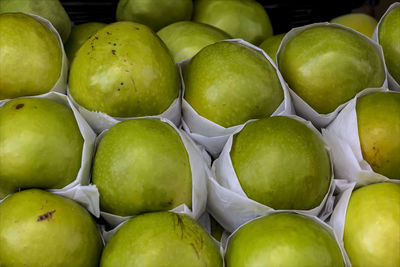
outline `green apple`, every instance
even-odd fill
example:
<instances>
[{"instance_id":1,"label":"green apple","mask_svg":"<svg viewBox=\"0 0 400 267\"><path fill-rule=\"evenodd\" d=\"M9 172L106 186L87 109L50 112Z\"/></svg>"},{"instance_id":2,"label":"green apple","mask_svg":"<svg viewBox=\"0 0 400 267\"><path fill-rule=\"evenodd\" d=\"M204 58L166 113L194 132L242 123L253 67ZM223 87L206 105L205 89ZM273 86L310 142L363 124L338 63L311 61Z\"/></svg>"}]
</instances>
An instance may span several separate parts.
<instances>
[{"instance_id":1,"label":"green apple","mask_svg":"<svg viewBox=\"0 0 400 267\"><path fill-rule=\"evenodd\" d=\"M70 36L68 40L65 44L65 50L67 55L70 62L72 62L74 57L76 53L83 44L94 34L100 29L106 26L108 24L96 22L88 22L90 23L85 23L78 25L72 27Z\"/></svg>"},{"instance_id":2,"label":"green apple","mask_svg":"<svg viewBox=\"0 0 400 267\"><path fill-rule=\"evenodd\" d=\"M218 41L232 38L228 34L219 29L209 25L190 21L181 21L167 26L160 30L157 34L167 46L173 56L176 63L192 57L199 52L203 48Z\"/></svg>"},{"instance_id":3,"label":"green apple","mask_svg":"<svg viewBox=\"0 0 400 267\"><path fill-rule=\"evenodd\" d=\"M116 15L117 21L125 20L137 22L149 26L152 30L157 31L168 25L178 21L189 20L191 19L193 6L192 0L120 0L117 7L117 11Z\"/></svg>"},{"instance_id":4,"label":"green apple","mask_svg":"<svg viewBox=\"0 0 400 267\"><path fill-rule=\"evenodd\" d=\"M353 267L361 266L363 267L384 266L400 266L400 185L392 183L380 183L366 186L359 189L353 192L350 198L346 213L343 239L345 248Z\"/></svg>"},{"instance_id":5,"label":"green apple","mask_svg":"<svg viewBox=\"0 0 400 267\"><path fill-rule=\"evenodd\" d=\"M44 25L32 17L21 13L4 13L0 15L0 31L1 35L0 42L0 100L22 96L43 94L48 92L52 89L59 78L61 72L62 62L62 51L59 43L55 35Z\"/></svg>"},{"instance_id":6,"label":"green apple","mask_svg":"<svg viewBox=\"0 0 400 267\"><path fill-rule=\"evenodd\" d=\"M94 159L92 181L98 188L100 195L100 206L103 211L123 216L128 216L151 211L169 210L181 204L186 204L190 209L192 202L192 184L190 163L187 151L177 131L170 125L157 119L134 119L119 123L111 127L100 142Z\"/></svg>"},{"instance_id":7,"label":"green apple","mask_svg":"<svg viewBox=\"0 0 400 267\"><path fill-rule=\"evenodd\" d=\"M62 188L74 181L81 166L82 149L84 141L73 113L70 109L63 105L53 101L39 98L18 98L8 102L0 108L0 186L14 191L20 188L29 188L33 187L49 189Z\"/></svg>"},{"instance_id":8,"label":"green apple","mask_svg":"<svg viewBox=\"0 0 400 267\"><path fill-rule=\"evenodd\" d=\"M69 78L69 89L72 96L77 103L89 110L104 112L111 116L122 117L133 117L155 115L163 113L179 95L179 81L178 70L168 50L159 38L147 26L127 21L113 23L101 29L82 45L76 54L71 66Z\"/></svg>"},{"instance_id":9,"label":"green apple","mask_svg":"<svg viewBox=\"0 0 400 267\"><path fill-rule=\"evenodd\" d=\"M260 118L270 116L277 108L283 100L283 90L275 69L269 61L260 53L242 44L230 42L220 42L207 46L194 56L184 70L185 93L184 98L194 109L198 114L224 127L229 127L241 124L250 119Z\"/></svg>"},{"instance_id":10,"label":"green apple","mask_svg":"<svg viewBox=\"0 0 400 267\"><path fill-rule=\"evenodd\" d=\"M283 45L278 56L278 61L279 69L284 78L294 92L306 102L317 112L321 114L325 114L333 112L338 106L346 102L352 98L360 91L366 88L381 87L383 84L386 76L383 61L379 52L372 42L352 31L332 25L319 25L307 29L294 36Z\"/></svg>"},{"instance_id":11,"label":"green apple","mask_svg":"<svg viewBox=\"0 0 400 267\"><path fill-rule=\"evenodd\" d=\"M285 33L281 34L280 34L272 36L263 41L259 46L262 49L267 53L272 60L276 63L276 55L283 38L284 38L285 34Z\"/></svg>"},{"instance_id":12,"label":"green apple","mask_svg":"<svg viewBox=\"0 0 400 267\"><path fill-rule=\"evenodd\" d=\"M270 36L273 35L273 29L268 15L262 5L253 0L197 0L195 3L193 17L193 21L204 23L219 28L235 38L240 38L257 45Z\"/></svg>"},{"instance_id":13,"label":"green apple","mask_svg":"<svg viewBox=\"0 0 400 267\"><path fill-rule=\"evenodd\" d=\"M302 215L287 213L280 213L256 219L241 227L231 238L228 244L225 259L226 267L239 266L274 266L320 267L324 266L328 267L345 266L339 246L335 240L323 226L316 222Z\"/></svg>"},{"instance_id":14,"label":"green apple","mask_svg":"<svg viewBox=\"0 0 400 267\"><path fill-rule=\"evenodd\" d=\"M66 42L70 34L71 28L71 22L69 17L59 0L19 0L1 0L0 9L0 13L11 12L16 12L29 13L34 14L49 20L56 29L60 35L64 43Z\"/></svg>"},{"instance_id":15,"label":"green apple","mask_svg":"<svg viewBox=\"0 0 400 267\"><path fill-rule=\"evenodd\" d=\"M169 212L157 212L155 213L147 213L133 218L126 222L109 241L104 250L101 258L100 267L128 266L133 267L170 266L210 266L223 267L222 259L218 248L205 230L195 221L186 215Z\"/></svg>"},{"instance_id":16,"label":"green apple","mask_svg":"<svg viewBox=\"0 0 400 267\"><path fill-rule=\"evenodd\" d=\"M230 155L234 169L243 190L249 198L275 209L290 209L307 210L319 206L327 193L330 185L331 171L329 157L322 141L313 131L304 124L292 118L280 116L274 116L249 123L239 133L234 136Z\"/></svg>"},{"instance_id":17,"label":"green apple","mask_svg":"<svg viewBox=\"0 0 400 267\"><path fill-rule=\"evenodd\" d=\"M358 99L356 107L359 138L363 157L370 165L374 171L392 179L396 179L400 180L400 93L390 92L379 92L364 96Z\"/></svg>"},{"instance_id":18,"label":"green apple","mask_svg":"<svg viewBox=\"0 0 400 267\"><path fill-rule=\"evenodd\" d=\"M16 193L4 200L0 205L0 266L10 266L15 267L30 266L53 267L69 266L80 267L98 266L102 248L102 241L96 225L87 210L72 200L37 189L32 189Z\"/></svg>"},{"instance_id":19,"label":"green apple","mask_svg":"<svg viewBox=\"0 0 400 267\"><path fill-rule=\"evenodd\" d=\"M398 84L400 84L400 6L399 6L389 12L382 20L379 27L378 35L379 43L382 47L384 54L386 65L390 74L391 74Z\"/></svg>"},{"instance_id":20,"label":"green apple","mask_svg":"<svg viewBox=\"0 0 400 267\"><path fill-rule=\"evenodd\" d=\"M358 13L351 13L353 14L348 14L337 17L331 20L330 22L333 23L339 24L353 29L365 35L370 38L372 38L372 36L377 25L377 20L374 18L366 14Z\"/></svg>"}]
</instances>

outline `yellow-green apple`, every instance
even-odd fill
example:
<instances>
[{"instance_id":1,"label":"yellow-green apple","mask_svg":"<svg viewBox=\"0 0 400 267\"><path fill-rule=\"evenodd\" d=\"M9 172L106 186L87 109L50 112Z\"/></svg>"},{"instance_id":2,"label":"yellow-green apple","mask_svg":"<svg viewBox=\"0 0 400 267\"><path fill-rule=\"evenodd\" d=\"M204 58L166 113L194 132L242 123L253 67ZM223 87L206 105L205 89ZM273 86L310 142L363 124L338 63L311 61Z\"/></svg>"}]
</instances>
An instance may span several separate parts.
<instances>
[{"instance_id":1,"label":"yellow-green apple","mask_svg":"<svg viewBox=\"0 0 400 267\"><path fill-rule=\"evenodd\" d=\"M59 43L55 35L44 25L32 17L21 13L4 13L0 15L0 32L1 36L0 41L0 100L22 96L35 95L46 93L51 90L59 78L61 72L62 62L62 51Z\"/></svg>"},{"instance_id":2,"label":"yellow-green apple","mask_svg":"<svg viewBox=\"0 0 400 267\"><path fill-rule=\"evenodd\" d=\"M282 40L284 38L285 34L283 33L284 34L280 34L272 36L263 41L259 46L262 49L267 53L272 60L276 63L276 55Z\"/></svg>"},{"instance_id":3,"label":"yellow-green apple","mask_svg":"<svg viewBox=\"0 0 400 267\"><path fill-rule=\"evenodd\" d=\"M275 209L292 209L307 210L319 206L327 193L330 185L331 175L329 156L320 137L303 123L292 118L280 116L274 116L249 123L239 133L234 136L230 155L235 172L243 190L249 198Z\"/></svg>"},{"instance_id":4,"label":"yellow-green apple","mask_svg":"<svg viewBox=\"0 0 400 267\"><path fill-rule=\"evenodd\" d=\"M353 29L365 35L370 38L371 38L377 25L377 20L374 18L366 14L358 13L351 13L353 14L348 14L337 17L331 20L330 22L333 23L339 24Z\"/></svg>"},{"instance_id":5,"label":"yellow-green apple","mask_svg":"<svg viewBox=\"0 0 400 267\"><path fill-rule=\"evenodd\" d=\"M283 90L275 69L269 61L260 53L242 44L230 42L220 42L207 46L194 56L184 70L185 93L184 98L193 108L198 114L224 127L229 127L241 124L250 119L260 118L270 116L277 108L283 100Z\"/></svg>"}]
</instances>

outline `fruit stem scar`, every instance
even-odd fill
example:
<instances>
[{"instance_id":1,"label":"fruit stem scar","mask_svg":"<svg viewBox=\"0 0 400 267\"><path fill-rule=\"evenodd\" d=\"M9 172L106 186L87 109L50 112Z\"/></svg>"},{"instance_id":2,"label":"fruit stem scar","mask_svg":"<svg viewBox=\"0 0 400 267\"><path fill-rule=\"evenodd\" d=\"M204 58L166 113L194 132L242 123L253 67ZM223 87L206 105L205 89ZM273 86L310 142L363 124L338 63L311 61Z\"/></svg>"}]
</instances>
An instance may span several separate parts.
<instances>
[{"instance_id":1,"label":"fruit stem scar","mask_svg":"<svg viewBox=\"0 0 400 267\"><path fill-rule=\"evenodd\" d=\"M50 220L52 217L52 215L57 211L55 210L51 211L50 211L43 214L39 216L38 217L37 221L39 222L48 219L46 220Z\"/></svg>"},{"instance_id":2,"label":"fruit stem scar","mask_svg":"<svg viewBox=\"0 0 400 267\"><path fill-rule=\"evenodd\" d=\"M19 109L23 107L25 105L21 103L17 105L16 104L16 109Z\"/></svg>"}]
</instances>

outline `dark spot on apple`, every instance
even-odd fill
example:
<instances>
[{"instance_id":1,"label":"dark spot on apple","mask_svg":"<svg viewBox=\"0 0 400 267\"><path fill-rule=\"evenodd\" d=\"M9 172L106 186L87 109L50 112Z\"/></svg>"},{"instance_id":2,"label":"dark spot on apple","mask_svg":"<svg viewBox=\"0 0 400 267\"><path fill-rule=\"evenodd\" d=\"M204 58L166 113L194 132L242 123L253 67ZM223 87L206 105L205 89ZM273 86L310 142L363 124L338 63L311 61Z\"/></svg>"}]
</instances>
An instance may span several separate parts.
<instances>
[{"instance_id":1,"label":"dark spot on apple","mask_svg":"<svg viewBox=\"0 0 400 267\"><path fill-rule=\"evenodd\" d=\"M108 42L108 44L111 44L111 42Z\"/></svg>"},{"instance_id":2,"label":"dark spot on apple","mask_svg":"<svg viewBox=\"0 0 400 267\"><path fill-rule=\"evenodd\" d=\"M139 28L137 27L134 28L137 30L139 30Z\"/></svg>"},{"instance_id":3,"label":"dark spot on apple","mask_svg":"<svg viewBox=\"0 0 400 267\"><path fill-rule=\"evenodd\" d=\"M111 33L107 31L106 33L107 35L111 35Z\"/></svg>"},{"instance_id":4,"label":"dark spot on apple","mask_svg":"<svg viewBox=\"0 0 400 267\"><path fill-rule=\"evenodd\" d=\"M120 91L120 88L116 89L119 91Z\"/></svg>"},{"instance_id":5,"label":"dark spot on apple","mask_svg":"<svg viewBox=\"0 0 400 267\"><path fill-rule=\"evenodd\" d=\"M24 107L24 104L20 103L21 104L16 105L16 109L20 109L20 108Z\"/></svg>"},{"instance_id":6,"label":"dark spot on apple","mask_svg":"<svg viewBox=\"0 0 400 267\"><path fill-rule=\"evenodd\" d=\"M126 58L125 60L124 58L124 62L127 62Z\"/></svg>"},{"instance_id":7,"label":"dark spot on apple","mask_svg":"<svg viewBox=\"0 0 400 267\"><path fill-rule=\"evenodd\" d=\"M115 55L116 55L116 50L111 50L112 54Z\"/></svg>"},{"instance_id":8,"label":"dark spot on apple","mask_svg":"<svg viewBox=\"0 0 400 267\"><path fill-rule=\"evenodd\" d=\"M97 36L93 39L98 40L98 37Z\"/></svg>"},{"instance_id":9,"label":"dark spot on apple","mask_svg":"<svg viewBox=\"0 0 400 267\"><path fill-rule=\"evenodd\" d=\"M53 217L51 216L57 211L55 210L51 211L50 211L43 214L39 216L38 217L37 221L39 222L45 220L49 220Z\"/></svg>"},{"instance_id":10,"label":"dark spot on apple","mask_svg":"<svg viewBox=\"0 0 400 267\"><path fill-rule=\"evenodd\" d=\"M119 84L124 85L124 83L122 82Z\"/></svg>"},{"instance_id":11,"label":"dark spot on apple","mask_svg":"<svg viewBox=\"0 0 400 267\"><path fill-rule=\"evenodd\" d=\"M200 257L198 252L194 244L192 243L190 243L195 252L198 259L200 259Z\"/></svg>"},{"instance_id":12,"label":"dark spot on apple","mask_svg":"<svg viewBox=\"0 0 400 267\"><path fill-rule=\"evenodd\" d=\"M114 46L116 46L116 43L113 43Z\"/></svg>"}]
</instances>

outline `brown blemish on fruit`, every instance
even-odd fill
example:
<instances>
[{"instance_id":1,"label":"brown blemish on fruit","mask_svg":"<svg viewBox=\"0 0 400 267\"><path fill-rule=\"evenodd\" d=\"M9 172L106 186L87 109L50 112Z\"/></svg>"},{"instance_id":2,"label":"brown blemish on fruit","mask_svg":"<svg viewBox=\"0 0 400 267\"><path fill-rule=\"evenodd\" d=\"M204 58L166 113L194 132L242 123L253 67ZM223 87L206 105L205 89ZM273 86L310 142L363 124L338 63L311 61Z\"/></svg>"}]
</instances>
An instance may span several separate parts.
<instances>
[{"instance_id":1,"label":"brown blemish on fruit","mask_svg":"<svg viewBox=\"0 0 400 267\"><path fill-rule=\"evenodd\" d=\"M137 27L134 28L137 30L139 30L139 28Z\"/></svg>"},{"instance_id":2,"label":"brown blemish on fruit","mask_svg":"<svg viewBox=\"0 0 400 267\"><path fill-rule=\"evenodd\" d=\"M116 50L111 50L112 54L115 55L116 55Z\"/></svg>"},{"instance_id":3,"label":"brown blemish on fruit","mask_svg":"<svg viewBox=\"0 0 400 267\"><path fill-rule=\"evenodd\" d=\"M107 35L111 35L111 33L107 31L107 33L106 31Z\"/></svg>"},{"instance_id":4,"label":"brown blemish on fruit","mask_svg":"<svg viewBox=\"0 0 400 267\"><path fill-rule=\"evenodd\" d=\"M116 43L113 43L114 46L116 46Z\"/></svg>"},{"instance_id":5,"label":"brown blemish on fruit","mask_svg":"<svg viewBox=\"0 0 400 267\"><path fill-rule=\"evenodd\" d=\"M119 84L124 85L124 83L122 82Z\"/></svg>"},{"instance_id":6,"label":"brown blemish on fruit","mask_svg":"<svg viewBox=\"0 0 400 267\"><path fill-rule=\"evenodd\" d=\"M200 257L198 252L194 244L192 243L190 243L195 252L198 259L200 259Z\"/></svg>"},{"instance_id":7,"label":"brown blemish on fruit","mask_svg":"<svg viewBox=\"0 0 400 267\"><path fill-rule=\"evenodd\" d=\"M21 103L21 104L16 105L16 109L20 109L20 108L24 107L24 104Z\"/></svg>"},{"instance_id":8,"label":"brown blemish on fruit","mask_svg":"<svg viewBox=\"0 0 400 267\"><path fill-rule=\"evenodd\" d=\"M38 217L37 221L39 222L44 220L48 220L52 219L52 215L56 212L56 210L52 210L54 211L47 212L39 216Z\"/></svg>"}]
</instances>

